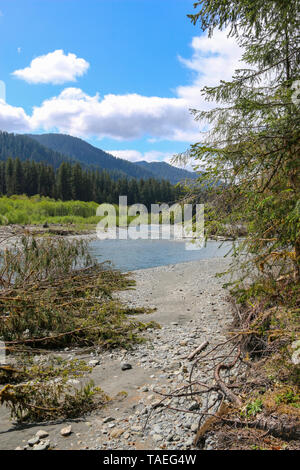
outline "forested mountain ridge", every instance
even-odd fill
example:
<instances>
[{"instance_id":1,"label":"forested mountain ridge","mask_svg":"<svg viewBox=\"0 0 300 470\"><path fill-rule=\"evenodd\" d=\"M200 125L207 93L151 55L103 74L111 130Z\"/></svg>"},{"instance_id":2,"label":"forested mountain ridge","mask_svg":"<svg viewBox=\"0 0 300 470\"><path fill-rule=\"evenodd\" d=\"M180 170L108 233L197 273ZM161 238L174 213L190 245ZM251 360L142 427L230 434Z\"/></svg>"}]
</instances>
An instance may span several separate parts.
<instances>
[{"instance_id":1,"label":"forested mountain ridge","mask_svg":"<svg viewBox=\"0 0 300 470\"><path fill-rule=\"evenodd\" d=\"M58 134L53 133L49 134L34 135L32 134L28 135L28 136L47 148L65 155L85 165L92 166L110 171L120 171L124 176L141 179L142 178L146 179L154 176L151 172L132 163L126 160L118 158L90 144L79 138L63 134Z\"/></svg>"},{"instance_id":2,"label":"forested mountain ridge","mask_svg":"<svg viewBox=\"0 0 300 470\"><path fill-rule=\"evenodd\" d=\"M194 173L183 169L177 168L165 162L152 162L150 163L143 161L133 163L123 159L115 157L107 152L95 147L81 139L67 135L50 133L52 134L32 135L28 136L48 148L61 153L79 161L83 164L102 168L108 171L116 170L121 172L128 177L141 178L152 178L165 179L175 184L186 179L192 179L198 176Z\"/></svg>"},{"instance_id":3,"label":"forested mountain ridge","mask_svg":"<svg viewBox=\"0 0 300 470\"><path fill-rule=\"evenodd\" d=\"M0 131L0 160L4 161L11 157L12 158L18 158L22 161L29 159L38 162L43 162L52 166L56 169L60 166L62 162L67 161L71 162L70 158L56 151L45 147L36 141L25 135L21 135L10 133Z\"/></svg>"},{"instance_id":4,"label":"forested mountain ridge","mask_svg":"<svg viewBox=\"0 0 300 470\"><path fill-rule=\"evenodd\" d=\"M187 179L193 179L197 177L196 173L175 167L165 162L150 162L142 161L134 163L128 161L114 156L104 151L89 144L81 139L66 135L60 134L46 134L38 135L28 134L24 135L12 134L0 131L0 160L4 161L10 158L18 158L22 161L30 159L36 162L43 162L52 166L56 170L64 162L74 163L79 163L83 168L97 170L107 170L114 179L125 178L147 179L152 178L168 180L172 185Z\"/></svg>"}]
</instances>

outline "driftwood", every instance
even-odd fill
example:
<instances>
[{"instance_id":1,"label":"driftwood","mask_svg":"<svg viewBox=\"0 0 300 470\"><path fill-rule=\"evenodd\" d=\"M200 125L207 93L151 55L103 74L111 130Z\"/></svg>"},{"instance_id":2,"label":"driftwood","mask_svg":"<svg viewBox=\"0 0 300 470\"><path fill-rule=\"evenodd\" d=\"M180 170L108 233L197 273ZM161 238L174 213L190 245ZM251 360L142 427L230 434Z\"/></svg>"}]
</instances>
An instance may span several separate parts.
<instances>
[{"instance_id":1,"label":"driftwood","mask_svg":"<svg viewBox=\"0 0 300 470\"><path fill-rule=\"evenodd\" d=\"M225 404L227 403L222 402L220 406L218 411L214 414L208 417L208 418L204 424L198 429L196 436L193 443L197 447L201 441L204 437L205 435L217 421L221 419L222 415L226 415L228 413L229 409L228 405Z\"/></svg>"},{"instance_id":2,"label":"driftwood","mask_svg":"<svg viewBox=\"0 0 300 470\"><path fill-rule=\"evenodd\" d=\"M194 357L208 346L209 342L210 341L206 341L204 342L191 353L187 357L187 359L191 361Z\"/></svg>"},{"instance_id":3,"label":"driftwood","mask_svg":"<svg viewBox=\"0 0 300 470\"><path fill-rule=\"evenodd\" d=\"M287 415L283 415L280 417L271 415L267 416L263 414L253 421L243 421L239 419L232 419L224 417L230 409L226 404L222 403L218 412L212 415L210 415L206 422L200 428L197 432L193 445L197 446L204 437L206 433L210 431L210 430L217 421L223 421L224 424L227 424L236 428L249 428L263 431L267 431L267 433L275 437L287 440L300 440L300 422L299 420Z\"/></svg>"},{"instance_id":4,"label":"driftwood","mask_svg":"<svg viewBox=\"0 0 300 470\"><path fill-rule=\"evenodd\" d=\"M287 415L275 416L271 416L262 415L254 421L249 421L245 422L237 419L235 420L226 419L226 423L241 427L255 428L261 430L266 431L275 437L282 438L286 440L300 440L300 422L299 420Z\"/></svg>"}]
</instances>

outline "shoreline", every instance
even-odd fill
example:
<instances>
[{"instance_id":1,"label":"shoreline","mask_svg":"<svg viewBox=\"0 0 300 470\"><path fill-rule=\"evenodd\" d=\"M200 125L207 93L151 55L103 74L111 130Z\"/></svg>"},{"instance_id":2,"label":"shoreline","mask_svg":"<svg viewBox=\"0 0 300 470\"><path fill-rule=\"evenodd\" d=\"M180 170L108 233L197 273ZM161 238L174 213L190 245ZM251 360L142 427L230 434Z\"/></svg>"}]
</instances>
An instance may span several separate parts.
<instances>
[{"instance_id":1,"label":"shoreline","mask_svg":"<svg viewBox=\"0 0 300 470\"><path fill-rule=\"evenodd\" d=\"M161 324L161 329L147 330L143 335L148 341L134 346L132 350L96 351L79 355L87 361L95 361L91 377L108 395L114 398L109 404L88 416L56 424L44 423L14 427L5 408L0 407L0 449L26 448L28 440L32 438L40 428L49 433L50 446L55 449L162 449L193 449L193 441L197 426L197 413L170 412L160 407L156 408L149 418L147 428L143 429L150 412L160 397L155 391L171 391L187 383L191 364L185 357L206 339L212 346L226 338L226 333L232 322L232 308L227 299L227 293L220 287L224 281L216 278L215 273L226 269L229 261L223 258L212 258L207 260L193 261L132 271L132 278L136 280L136 289L116 293L116 297L130 305L152 307L156 309L154 313L135 316L138 320L147 322L153 320ZM186 399L178 399L178 408L187 408L195 406L195 401ZM68 425L72 425L72 432L69 437L62 437L59 430ZM77 357L78 350L61 351L67 357ZM202 380L209 380L209 371L204 364ZM120 368L123 362L129 363L132 368L124 371Z\"/></svg>"},{"instance_id":2,"label":"shoreline","mask_svg":"<svg viewBox=\"0 0 300 470\"><path fill-rule=\"evenodd\" d=\"M105 232L105 237L101 238L95 225L93 231L89 228L79 230L71 225L54 224L50 224L46 227L39 225L29 225L25 226L21 225L4 225L0 226L0 251L15 244L24 233L43 236L61 237L87 239L91 241L98 240L100 241L118 239L118 237L114 237L113 231ZM187 243L197 239L190 236L180 236L181 229L178 229L176 237L176 231L172 233L175 236L168 238L151 238L151 235L146 239L153 240L167 240L177 242L182 242ZM236 239L226 236L213 236L208 239L208 241L215 241L220 242L233 241ZM117 232L123 231L117 227L117 228ZM128 239L132 239L129 236Z\"/></svg>"}]
</instances>

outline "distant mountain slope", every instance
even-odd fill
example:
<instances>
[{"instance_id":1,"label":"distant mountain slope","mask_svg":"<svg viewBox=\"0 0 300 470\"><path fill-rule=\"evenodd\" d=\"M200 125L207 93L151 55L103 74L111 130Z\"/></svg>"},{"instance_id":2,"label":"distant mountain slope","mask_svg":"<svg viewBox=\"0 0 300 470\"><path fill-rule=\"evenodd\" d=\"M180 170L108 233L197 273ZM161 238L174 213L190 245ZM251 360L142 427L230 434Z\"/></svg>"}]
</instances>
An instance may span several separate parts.
<instances>
[{"instance_id":1,"label":"distant mountain slope","mask_svg":"<svg viewBox=\"0 0 300 470\"><path fill-rule=\"evenodd\" d=\"M174 184L186 179L192 179L197 177L195 173L185 170L177 168L165 162L153 162L149 163L144 161L133 163L123 159L115 157L107 152L95 147L81 139L67 135L50 133L52 134L32 135L28 136L44 146L55 151L68 156L79 161L85 165L90 165L102 168L111 171L117 171L129 177L149 179L150 177L158 179L165 179Z\"/></svg>"},{"instance_id":2,"label":"distant mountain slope","mask_svg":"<svg viewBox=\"0 0 300 470\"><path fill-rule=\"evenodd\" d=\"M167 180L174 184L187 179L196 179L198 175L194 172L189 171L175 167L165 162L152 162L140 161L135 164L146 169L152 173L156 178L162 178Z\"/></svg>"},{"instance_id":3,"label":"distant mountain slope","mask_svg":"<svg viewBox=\"0 0 300 470\"><path fill-rule=\"evenodd\" d=\"M117 158L106 152L89 144L82 139L62 134L53 134L31 135L31 134L27 136L52 150L68 156L79 161L85 165L95 166L110 171L120 171L125 176L141 179L142 178L147 179L154 176L152 172L148 171L147 169L123 159ZM162 177L155 177L161 179L161 178Z\"/></svg>"},{"instance_id":4,"label":"distant mountain slope","mask_svg":"<svg viewBox=\"0 0 300 470\"><path fill-rule=\"evenodd\" d=\"M56 168L58 168L63 161L70 161L69 157L63 155L58 152L43 146L39 143L26 135L18 135L0 131L0 160L6 160L10 157L14 158L18 158L22 161L29 159L39 162L44 162L49 164Z\"/></svg>"}]
</instances>

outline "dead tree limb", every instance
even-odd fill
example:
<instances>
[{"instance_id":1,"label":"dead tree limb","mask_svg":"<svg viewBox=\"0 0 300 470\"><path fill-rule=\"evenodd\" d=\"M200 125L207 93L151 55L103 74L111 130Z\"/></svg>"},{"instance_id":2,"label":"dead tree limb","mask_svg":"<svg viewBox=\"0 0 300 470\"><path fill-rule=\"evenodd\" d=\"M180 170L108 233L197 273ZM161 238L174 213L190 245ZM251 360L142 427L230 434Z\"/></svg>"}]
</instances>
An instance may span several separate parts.
<instances>
[{"instance_id":1,"label":"dead tree limb","mask_svg":"<svg viewBox=\"0 0 300 470\"><path fill-rule=\"evenodd\" d=\"M235 403L238 407L242 407L242 402L239 397L232 392L227 386L221 378L220 375L221 370L228 370L232 368L236 364L239 359L241 352L241 350L239 346L238 351L238 352L234 360L229 364L221 363L216 367L214 375L217 384L224 394L228 397L231 402Z\"/></svg>"}]
</instances>

